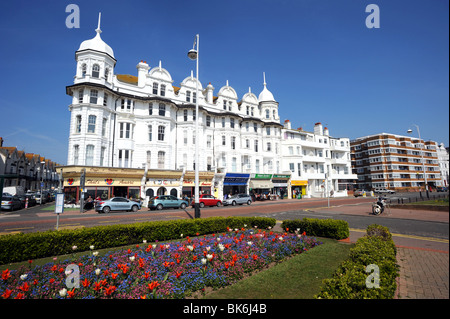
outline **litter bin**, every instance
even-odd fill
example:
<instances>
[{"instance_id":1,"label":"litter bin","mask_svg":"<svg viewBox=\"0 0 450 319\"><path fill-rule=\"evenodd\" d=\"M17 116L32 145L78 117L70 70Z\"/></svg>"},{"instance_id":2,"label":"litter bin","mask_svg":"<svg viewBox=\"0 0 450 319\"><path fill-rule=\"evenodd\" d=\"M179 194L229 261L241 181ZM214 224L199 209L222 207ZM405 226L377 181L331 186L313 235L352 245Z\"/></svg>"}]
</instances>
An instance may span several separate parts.
<instances>
[{"instance_id":1,"label":"litter bin","mask_svg":"<svg viewBox=\"0 0 450 319\"><path fill-rule=\"evenodd\" d=\"M297 199L301 199L302 197L301 193L300 195L299 193L297 196Z\"/></svg>"}]
</instances>

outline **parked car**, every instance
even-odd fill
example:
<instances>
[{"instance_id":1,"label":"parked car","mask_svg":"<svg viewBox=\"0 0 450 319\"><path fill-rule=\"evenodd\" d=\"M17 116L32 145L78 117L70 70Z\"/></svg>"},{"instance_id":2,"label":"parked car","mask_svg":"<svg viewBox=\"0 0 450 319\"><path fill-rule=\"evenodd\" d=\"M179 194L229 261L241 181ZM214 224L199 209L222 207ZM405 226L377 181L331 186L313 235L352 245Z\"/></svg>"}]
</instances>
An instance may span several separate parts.
<instances>
[{"instance_id":1,"label":"parked car","mask_svg":"<svg viewBox=\"0 0 450 319\"><path fill-rule=\"evenodd\" d=\"M448 190L448 188L447 187L439 186L437 188L436 186L436 191L439 192L447 192Z\"/></svg>"},{"instance_id":2,"label":"parked car","mask_svg":"<svg viewBox=\"0 0 450 319\"><path fill-rule=\"evenodd\" d=\"M2 196L1 207L1 209L9 210L20 209L22 208L22 203L19 198L18 196Z\"/></svg>"},{"instance_id":3,"label":"parked car","mask_svg":"<svg viewBox=\"0 0 450 319\"><path fill-rule=\"evenodd\" d=\"M375 193L379 193L382 194L380 193L389 194L395 194L395 191L384 188L375 188L374 191Z\"/></svg>"},{"instance_id":4,"label":"parked car","mask_svg":"<svg viewBox=\"0 0 450 319\"><path fill-rule=\"evenodd\" d=\"M35 197L37 205L38 204L43 204L47 203L47 198L44 192L44 196L41 197L41 193L35 193ZM42 202L41 200L42 198Z\"/></svg>"},{"instance_id":5,"label":"parked car","mask_svg":"<svg viewBox=\"0 0 450 319\"><path fill-rule=\"evenodd\" d=\"M354 193L354 197L363 196L365 192L366 195L370 193L369 192L363 189L364 190L355 190Z\"/></svg>"},{"instance_id":6,"label":"parked car","mask_svg":"<svg viewBox=\"0 0 450 319\"><path fill-rule=\"evenodd\" d=\"M148 207L151 210L155 210L153 209L161 210L164 208L179 208L184 209L189 205L187 201L185 200L179 199L176 197L172 195L160 195L158 196L153 197L149 200Z\"/></svg>"},{"instance_id":7,"label":"parked car","mask_svg":"<svg viewBox=\"0 0 450 319\"><path fill-rule=\"evenodd\" d=\"M224 200L223 203L225 205L230 205L234 206L237 204L241 205L246 203L246 204L250 205L252 202L250 195L246 194L235 194L237 195L232 195L232 196Z\"/></svg>"},{"instance_id":8,"label":"parked car","mask_svg":"<svg viewBox=\"0 0 450 319\"><path fill-rule=\"evenodd\" d=\"M199 196L199 206L202 208L206 206L215 206L219 207L223 205L221 200L220 199L216 199L213 195L205 194L203 194ZM191 204L192 206L193 208L194 206L194 199Z\"/></svg>"},{"instance_id":9,"label":"parked car","mask_svg":"<svg viewBox=\"0 0 450 319\"><path fill-rule=\"evenodd\" d=\"M131 211L135 212L139 210L141 207L141 203L137 202L127 199L123 197L114 197L110 199L105 201L98 201L95 206L95 210L99 213L108 213L111 211Z\"/></svg>"}]
</instances>

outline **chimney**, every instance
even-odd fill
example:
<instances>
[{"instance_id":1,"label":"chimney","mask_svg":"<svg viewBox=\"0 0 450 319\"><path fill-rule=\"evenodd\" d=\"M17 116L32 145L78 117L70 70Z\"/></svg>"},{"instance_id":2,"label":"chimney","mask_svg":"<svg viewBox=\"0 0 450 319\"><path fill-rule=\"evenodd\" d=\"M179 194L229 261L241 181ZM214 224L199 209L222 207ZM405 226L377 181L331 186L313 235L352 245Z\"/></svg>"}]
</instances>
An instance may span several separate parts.
<instances>
[{"instance_id":1,"label":"chimney","mask_svg":"<svg viewBox=\"0 0 450 319\"><path fill-rule=\"evenodd\" d=\"M287 129L291 129L291 124L289 120L285 120L284 123L284 128Z\"/></svg>"},{"instance_id":2,"label":"chimney","mask_svg":"<svg viewBox=\"0 0 450 319\"><path fill-rule=\"evenodd\" d=\"M208 85L206 88L206 99L207 103L211 103L212 105L213 101L213 94L214 88L211 84L210 81Z\"/></svg>"},{"instance_id":3,"label":"chimney","mask_svg":"<svg viewBox=\"0 0 450 319\"><path fill-rule=\"evenodd\" d=\"M329 131L327 127L324 127L324 130L323 135L328 136L329 136Z\"/></svg>"},{"instance_id":4,"label":"chimney","mask_svg":"<svg viewBox=\"0 0 450 319\"><path fill-rule=\"evenodd\" d=\"M314 134L317 135L323 135L323 127L321 123L320 122L316 122L318 123L315 123L314 130Z\"/></svg>"},{"instance_id":5,"label":"chimney","mask_svg":"<svg viewBox=\"0 0 450 319\"><path fill-rule=\"evenodd\" d=\"M3 145L3 141L4 141L2 137L0 137L0 147L4 146Z\"/></svg>"},{"instance_id":6,"label":"chimney","mask_svg":"<svg viewBox=\"0 0 450 319\"><path fill-rule=\"evenodd\" d=\"M150 68L146 62L146 61L141 60L136 67L137 67L138 71L138 86L140 87L145 87L146 77Z\"/></svg>"}]
</instances>

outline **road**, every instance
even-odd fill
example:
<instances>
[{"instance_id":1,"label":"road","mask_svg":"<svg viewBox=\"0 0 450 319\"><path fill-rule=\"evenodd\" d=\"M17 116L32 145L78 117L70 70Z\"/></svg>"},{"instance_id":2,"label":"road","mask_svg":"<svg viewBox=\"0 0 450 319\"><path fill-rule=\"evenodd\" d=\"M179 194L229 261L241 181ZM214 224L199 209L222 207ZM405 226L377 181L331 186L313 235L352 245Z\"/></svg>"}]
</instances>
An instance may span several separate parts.
<instances>
[{"instance_id":1,"label":"road","mask_svg":"<svg viewBox=\"0 0 450 319\"><path fill-rule=\"evenodd\" d=\"M389 210L379 216L370 215L373 198L358 197L331 198L329 208L327 199L280 200L274 201L256 202L250 205L202 208L201 217L226 216L265 216L274 218L278 221L308 217L315 218L329 218L347 220L351 229L361 230L374 223L389 227L390 232L405 235L427 237L446 240L448 244L449 235L448 220L448 214L442 213L438 216L446 215L443 219L435 218L428 220L426 216L401 216L396 212L400 210ZM104 225L123 224L147 221L193 218L194 214L192 207L185 210L173 209L158 211L150 211L144 208L136 213L126 212L113 212L109 214L100 214L90 211L82 214L78 211L66 211L60 216L59 229L69 229ZM0 234L41 231L54 229L56 224L56 215L50 210L43 210L38 206L25 210L0 213ZM394 202L399 195L391 195Z\"/></svg>"}]
</instances>

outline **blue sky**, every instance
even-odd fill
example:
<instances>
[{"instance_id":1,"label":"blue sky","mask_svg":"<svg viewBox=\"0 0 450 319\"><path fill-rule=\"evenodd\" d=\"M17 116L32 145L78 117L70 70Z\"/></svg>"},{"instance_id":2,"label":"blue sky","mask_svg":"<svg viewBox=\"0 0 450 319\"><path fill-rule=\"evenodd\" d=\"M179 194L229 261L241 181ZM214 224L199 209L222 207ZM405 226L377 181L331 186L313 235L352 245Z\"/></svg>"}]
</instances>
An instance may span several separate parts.
<instances>
[{"instance_id":1,"label":"blue sky","mask_svg":"<svg viewBox=\"0 0 450 319\"><path fill-rule=\"evenodd\" d=\"M250 0L94 1L1 1L0 8L0 135L5 141L4 146L15 146L27 152L38 153L61 164L66 164L71 98L65 94L65 87L72 84L76 66L75 53L81 42L94 37L97 24L98 12L102 12L102 39L113 48L117 62L114 73L137 75L136 64L143 59L153 68L162 60L162 66L170 72L176 86L195 69L195 64L185 54L192 47L195 34L200 33L200 79L204 86L212 82L216 95L227 79L240 98L251 88L257 96L261 91L265 71L268 88L278 102L281 121L289 118L293 127L311 131L316 121L328 127L332 136L353 138L384 132L405 135L408 128L419 125L422 138L449 144L449 1L445 0L281 0ZM80 7L80 29L67 29L65 7L72 2ZM380 10L380 29L366 28L366 5L376 3Z\"/></svg>"}]
</instances>

